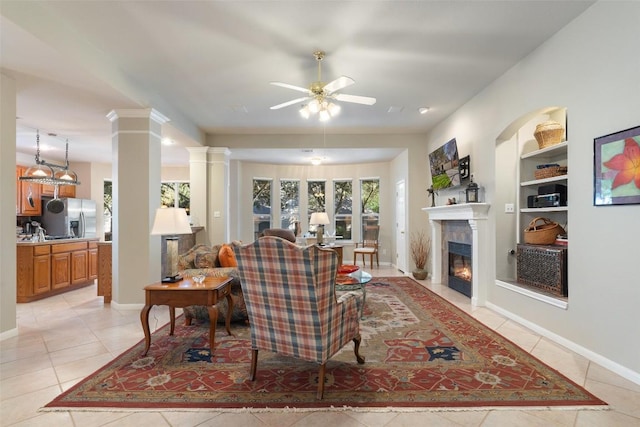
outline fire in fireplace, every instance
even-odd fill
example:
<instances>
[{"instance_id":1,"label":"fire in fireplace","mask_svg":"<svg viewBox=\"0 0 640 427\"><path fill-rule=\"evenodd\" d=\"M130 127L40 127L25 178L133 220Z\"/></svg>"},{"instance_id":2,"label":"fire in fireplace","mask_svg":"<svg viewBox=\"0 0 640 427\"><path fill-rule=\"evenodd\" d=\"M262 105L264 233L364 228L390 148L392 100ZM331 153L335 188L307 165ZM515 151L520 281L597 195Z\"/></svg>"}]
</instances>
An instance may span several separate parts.
<instances>
[{"instance_id":1,"label":"fire in fireplace","mask_svg":"<svg viewBox=\"0 0 640 427\"><path fill-rule=\"evenodd\" d=\"M449 263L449 267L448 286L453 289L471 298L472 294L472 245L448 241Z\"/></svg>"}]
</instances>

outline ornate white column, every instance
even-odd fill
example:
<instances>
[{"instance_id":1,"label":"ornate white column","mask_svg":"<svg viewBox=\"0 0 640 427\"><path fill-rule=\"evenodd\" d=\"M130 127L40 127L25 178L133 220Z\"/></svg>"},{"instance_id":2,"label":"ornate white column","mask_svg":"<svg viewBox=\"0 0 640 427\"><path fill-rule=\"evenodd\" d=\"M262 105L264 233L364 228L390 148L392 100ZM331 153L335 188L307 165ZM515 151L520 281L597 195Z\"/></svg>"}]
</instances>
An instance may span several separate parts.
<instances>
[{"instance_id":1,"label":"ornate white column","mask_svg":"<svg viewBox=\"0 0 640 427\"><path fill-rule=\"evenodd\" d=\"M208 171L207 154L210 147L187 147L190 157L190 215L194 226L205 226L205 232L196 233L196 244L203 244L212 245L211 241L209 241L208 236L207 220L208 216L208 205L207 201L208 189Z\"/></svg>"},{"instance_id":2,"label":"ornate white column","mask_svg":"<svg viewBox=\"0 0 640 427\"><path fill-rule=\"evenodd\" d=\"M160 205L161 159L161 125L169 120L157 111L150 109L126 109L114 110L106 116L112 123L113 232L112 255L112 268L113 304L144 304L143 286L161 280L161 243L160 236L150 236L156 210Z\"/></svg>"},{"instance_id":3,"label":"ornate white column","mask_svg":"<svg viewBox=\"0 0 640 427\"><path fill-rule=\"evenodd\" d=\"M229 213L229 189L230 181L229 162L230 152L228 148L224 147L210 147L207 152L208 168L207 193L207 208L208 214L206 224L207 230L207 234L211 242L216 243L228 242L230 238Z\"/></svg>"}]
</instances>

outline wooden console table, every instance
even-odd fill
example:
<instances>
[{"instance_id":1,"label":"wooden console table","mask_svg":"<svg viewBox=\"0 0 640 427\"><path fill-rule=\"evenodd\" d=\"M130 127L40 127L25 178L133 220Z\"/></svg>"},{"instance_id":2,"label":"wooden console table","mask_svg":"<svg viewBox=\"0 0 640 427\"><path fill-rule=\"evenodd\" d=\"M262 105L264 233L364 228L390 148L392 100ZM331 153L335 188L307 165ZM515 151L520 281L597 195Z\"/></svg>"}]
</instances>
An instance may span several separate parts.
<instances>
[{"instance_id":1,"label":"wooden console table","mask_svg":"<svg viewBox=\"0 0 640 427\"><path fill-rule=\"evenodd\" d=\"M218 316L218 309L216 305L220 298L225 297L228 303L228 308L225 323L227 333L231 336L230 326L231 316L233 309L233 302L230 291L231 277L206 277L204 282L200 284L193 282L190 278L186 278L181 281L173 283L158 282L145 287L145 304L140 315L145 338L145 349L142 355L146 355L150 347L151 337L149 326L149 312L153 305L168 305L170 310L170 335L174 335L175 321L175 307L182 308L193 305L207 305L210 327L209 338L210 351L213 355L216 325Z\"/></svg>"}]
</instances>

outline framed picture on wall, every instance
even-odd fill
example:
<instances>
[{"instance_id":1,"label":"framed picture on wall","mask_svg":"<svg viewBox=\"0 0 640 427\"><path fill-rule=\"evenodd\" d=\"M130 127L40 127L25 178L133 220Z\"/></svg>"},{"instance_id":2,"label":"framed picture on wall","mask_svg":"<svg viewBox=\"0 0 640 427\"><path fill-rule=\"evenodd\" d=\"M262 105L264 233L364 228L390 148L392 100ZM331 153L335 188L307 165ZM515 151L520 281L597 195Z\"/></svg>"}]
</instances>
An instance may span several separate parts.
<instances>
[{"instance_id":1,"label":"framed picture on wall","mask_svg":"<svg viewBox=\"0 0 640 427\"><path fill-rule=\"evenodd\" d=\"M634 204L640 204L640 126L599 137L594 139L594 206Z\"/></svg>"},{"instance_id":2,"label":"framed picture on wall","mask_svg":"<svg viewBox=\"0 0 640 427\"><path fill-rule=\"evenodd\" d=\"M468 155L459 159L459 166L460 176L461 180L466 180L470 178L470 156Z\"/></svg>"}]
</instances>

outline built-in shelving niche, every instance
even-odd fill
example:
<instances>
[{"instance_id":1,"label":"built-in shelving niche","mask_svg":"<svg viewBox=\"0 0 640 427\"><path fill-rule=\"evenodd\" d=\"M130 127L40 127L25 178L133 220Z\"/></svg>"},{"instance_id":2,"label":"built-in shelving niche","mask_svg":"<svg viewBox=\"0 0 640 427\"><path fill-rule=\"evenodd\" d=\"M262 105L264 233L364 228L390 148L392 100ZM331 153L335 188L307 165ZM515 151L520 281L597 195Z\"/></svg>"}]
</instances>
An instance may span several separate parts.
<instances>
[{"instance_id":1,"label":"built-in shelving niche","mask_svg":"<svg viewBox=\"0 0 640 427\"><path fill-rule=\"evenodd\" d=\"M516 259L515 251L518 243L523 242L523 230L536 216L543 216L559 223L569 231L567 221L570 202L565 206L542 208L527 208L527 196L533 194L539 185L556 183L568 186L569 175L535 180L534 172L536 163L557 163L563 166L568 166L568 125L566 108L554 106L539 109L523 115L512 122L496 139L496 190L495 194L496 230L496 286L562 309L568 309L568 297L561 297L517 282ZM564 124L565 134L564 141L558 145L540 149L534 135L536 125L550 119Z\"/></svg>"}]
</instances>

